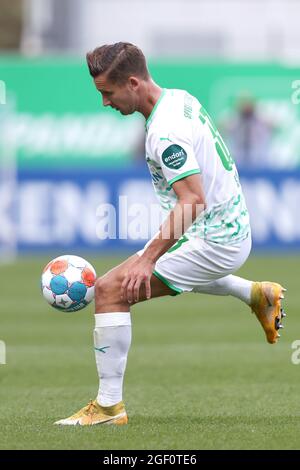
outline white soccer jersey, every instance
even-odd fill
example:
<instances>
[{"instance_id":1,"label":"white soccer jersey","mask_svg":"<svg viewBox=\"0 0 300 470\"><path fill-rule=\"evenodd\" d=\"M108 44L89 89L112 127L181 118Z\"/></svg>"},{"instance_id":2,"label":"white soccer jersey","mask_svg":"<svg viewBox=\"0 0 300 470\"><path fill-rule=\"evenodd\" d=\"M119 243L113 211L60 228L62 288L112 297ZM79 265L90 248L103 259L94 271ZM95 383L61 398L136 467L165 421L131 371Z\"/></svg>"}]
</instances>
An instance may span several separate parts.
<instances>
[{"instance_id":1,"label":"white soccer jersey","mask_svg":"<svg viewBox=\"0 0 300 470\"><path fill-rule=\"evenodd\" d=\"M197 99L184 90L170 89L164 89L160 97L146 123L146 158L152 178L153 184L161 206L164 211L171 212L177 201L177 197L172 187L173 183L192 174L201 173L206 202L206 209L200 215L186 233L190 237L197 237L217 243L226 244L233 244L245 239L250 232L249 217L235 164L221 136L207 113Z\"/></svg>"}]
</instances>

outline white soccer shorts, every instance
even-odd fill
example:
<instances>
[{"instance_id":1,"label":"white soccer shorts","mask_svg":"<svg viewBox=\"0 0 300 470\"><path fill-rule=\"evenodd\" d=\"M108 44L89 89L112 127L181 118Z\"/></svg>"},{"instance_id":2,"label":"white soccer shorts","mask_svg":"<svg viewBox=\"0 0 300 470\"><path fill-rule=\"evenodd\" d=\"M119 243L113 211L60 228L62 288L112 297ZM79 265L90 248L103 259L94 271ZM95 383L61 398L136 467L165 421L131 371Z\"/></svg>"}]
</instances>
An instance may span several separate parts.
<instances>
[{"instance_id":1,"label":"white soccer shorts","mask_svg":"<svg viewBox=\"0 0 300 470\"><path fill-rule=\"evenodd\" d=\"M188 238L184 236L167 252L160 257L156 263L154 273L157 277L172 289L176 293L189 292L193 291L202 292L206 292L206 290L212 282L235 272L242 266L250 254L251 248L251 237L250 233L246 239L234 245L224 245L206 241L202 239ZM137 253L140 257L144 251L153 239L150 239L142 250L138 251Z\"/></svg>"}]
</instances>

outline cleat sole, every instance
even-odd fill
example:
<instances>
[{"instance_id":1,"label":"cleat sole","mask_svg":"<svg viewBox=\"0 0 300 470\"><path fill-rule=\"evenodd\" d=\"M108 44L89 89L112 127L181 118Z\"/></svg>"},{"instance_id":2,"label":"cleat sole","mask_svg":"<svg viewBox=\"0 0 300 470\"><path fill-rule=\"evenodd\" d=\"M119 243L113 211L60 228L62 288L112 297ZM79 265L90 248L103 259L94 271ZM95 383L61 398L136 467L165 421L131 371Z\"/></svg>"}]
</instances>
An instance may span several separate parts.
<instances>
[{"instance_id":1,"label":"cleat sole","mask_svg":"<svg viewBox=\"0 0 300 470\"><path fill-rule=\"evenodd\" d=\"M275 320L275 328L276 330L280 329L280 322L281 318L280 317L276 317Z\"/></svg>"},{"instance_id":2,"label":"cleat sole","mask_svg":"<svg viewBox=\"0 0 300 470\"><path fill-rule=\"evenodd\" d=\"M281 321L286 315L281 305L281 301L284 297L283 293L287 290L277 283L263 282L254 284L254 288L262 290L259 298L258 293L256 299L260 298L263 300L255 302L251 305L252 310L255 313L265 332L267 341L272 344L276 343L280 335L277 331L283 327Z\"/></svg>"},{"instance_id":3,"label":"cleat sole","mask_svg":"<svg viewBox=\"0 0 300 470\"><path fill-rule=\"evenodd\" d=\"M287 316L286 313L282 307L280 311L281 313L281 317L283 318Z\"/></svg>"},{"instance_id":4,"label":"cleat sole","mask_svg":"<svg viewBox=\"0 0 300 470\"><path fill-rule=\"evenodd\" d=\"M277 283L276 288L274 285L273 295L271 299L266 296L269 302L270 306L272 306L274 310L272 316L273 314L274 322L274 328L277 333L276 337L274 334L274 330L267 333L267 338L268 342L272 344L276 342L279 337L280 339L280 334L276 331L281 328L281 323L280 322L282 318L282 313L281 300L284 296L283 297L284 288L278 284Z\"/></svg>"}]
</instances>

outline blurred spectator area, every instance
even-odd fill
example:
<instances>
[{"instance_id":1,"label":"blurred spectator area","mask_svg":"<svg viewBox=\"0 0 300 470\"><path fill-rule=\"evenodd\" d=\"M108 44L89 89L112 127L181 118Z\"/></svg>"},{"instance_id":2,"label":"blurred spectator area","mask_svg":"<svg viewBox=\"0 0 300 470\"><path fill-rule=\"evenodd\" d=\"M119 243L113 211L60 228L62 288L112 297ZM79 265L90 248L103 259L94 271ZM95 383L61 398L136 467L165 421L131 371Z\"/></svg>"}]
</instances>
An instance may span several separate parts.
<instances>
[{"instance_id":1,"label":"blurred spectator area","mask_svg":"<svg viewBox=\"0 0 300 470\"><path fill-rule=\"evenodd\" d=\"M246 92L241 92L236 99L236 101L231 109L220 122L220 128L223 136L233 156L238 167L248 168L271 167L275 157L272 153L272 138L276 128L275 123L272 122L269 116L264 116L263 111L252 95Z\"/></svg>"},{"instance_id":2,"label":"blurred spectator area","mask_svg":"<svg viewBox=\"0 0 300 470\"><path fill-rule=\"evenodd\" d=\"M144 0L0 0L1 13L0 18L0 49L10 49L17 45L20 34L20 17L23 10L23 23L21 45L23 52L31 54L60 51L84 52L98 44L127 40L137 44L143 49L147 56L221 58L229 60L272 60L282 58L293 61L300 59L299 0L154 0L150 1Z\"/></svg>"},{"instance_id":3,"label":"blurred spectator area","mask_svg":"<svg viewBox=\"0 0 300 470\"><path fill-rule=\"evenodd\" d=\"M119 41L130 41L140 46L149 60L150 70L155 80L163 86L186 89L200 100L219 126L224 139L239 167L251 168L255 167L292 168L300 166L300 107L292 103L293 85L299 78L300 48L300 0L31 0L0 0L0 80L6 81L8 102L13 101L16 112L10 123L18 157L26 163L40 156L45 160L56 154L60 161L65 160L65 149L69 155L96 155L104 161L110 154L123 161L126 153L127 159L144 160L144 129L136 116L131 120L121 121L121 117L99 107L84 66L85 52L101 44ZM27 89L14 73L12 63L5 63L7 52L19 52L27 58L26 79L31 86ZM46 106L44 95L37 73L39 69L58 84ZM249 91L250 99L240 99L244 89ZM110 141L115 147L108 148L106 134L114 136ZM125 135L128 145L125 152L122 140ZM15 54L15 64L24 62ZM115 137L115 128L119 131L119 140ZM95 126L99 126L100 132L94 133ZM68 58L61 64L60 56ZM84 126L84 140L80 130ZM65 81L72 75L67 87Z\"/></svg>"},{"instance_id":4,"label":"blurred spectator area","mask_svg":"<svg viewBox=\"0 0 300 470\"><path fill-rule=\"evenodd\" d=\"M9 51L18 49L20 44L21 38L22 29L23 13L23 4L22 0L0 0L0 48Z\"/></svg>"}]
</instances>

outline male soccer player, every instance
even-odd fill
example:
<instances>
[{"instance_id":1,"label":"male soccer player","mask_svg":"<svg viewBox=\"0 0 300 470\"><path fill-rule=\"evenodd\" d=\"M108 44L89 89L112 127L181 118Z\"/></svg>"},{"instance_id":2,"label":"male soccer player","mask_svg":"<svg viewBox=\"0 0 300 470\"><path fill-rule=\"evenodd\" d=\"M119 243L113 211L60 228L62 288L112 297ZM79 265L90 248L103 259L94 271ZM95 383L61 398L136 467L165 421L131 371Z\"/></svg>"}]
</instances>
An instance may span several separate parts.
<instances>
[{"instance_id":1,"label":"male soccer player","mask_svg":"<svg viewBox=\"0 0 300 470\"><path fill-rule=\"evenodd\" d=\"M144 55L140 49L129 43L120 42L115 44L102 46L87 54L87 63L96 87L101 94L104 106L110 106L125 115L139 112L146 118L146 158L159 201L167 216L158 232L145 246L142 250L98 279L95 288L95 319L94 342L97 367L100 382L99 391L96 399L70 417L56 422L61 425L126 424L128 420L122 397L122 385L131 338L130 306L138 302L161 296L192 292L234 296L248 304L262 325L269 343L277 342L281 318L285 315L281 307L284 289L275 282L254 282L232 275L247 259L251 249L251 236L248 213L235 165L223 140L208 114L197 99L184 90L160 88L149 75Z\"/></svg>"}]
</instances>

